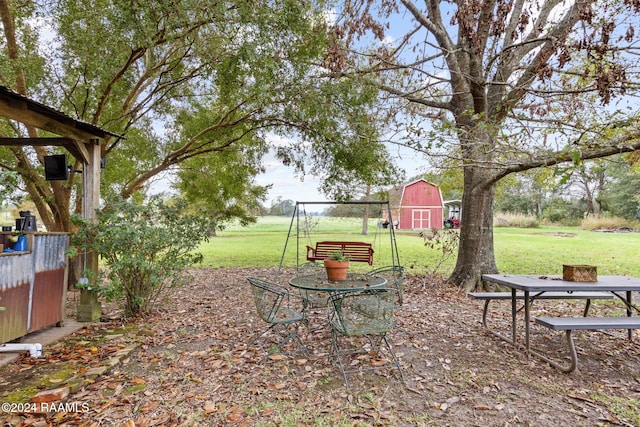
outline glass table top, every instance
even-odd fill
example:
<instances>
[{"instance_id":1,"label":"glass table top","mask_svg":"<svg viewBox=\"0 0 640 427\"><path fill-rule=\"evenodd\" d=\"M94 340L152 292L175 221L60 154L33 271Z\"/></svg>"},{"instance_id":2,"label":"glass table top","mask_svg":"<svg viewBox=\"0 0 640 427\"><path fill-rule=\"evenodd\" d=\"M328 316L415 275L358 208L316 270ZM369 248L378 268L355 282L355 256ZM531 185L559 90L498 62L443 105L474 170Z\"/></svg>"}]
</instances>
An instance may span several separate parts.
<instances>
[{"instance_id":1,"label":"glass table top","mask_svg":"<svg viewBox=\"0 0 640 427\"><path fill-rule=\"evenodd\" d=\"M388 281L383 277L374 275L368 275L361 273L355 273L349 272L345 280L335 281L331 281L327 279L326 274L322 273L318 273L310 275L303 275L295 277L289 280L289 284L294 287L307 290L331 292L344 292L359 291L384 287Z\"/></svg>"}]
</instances>

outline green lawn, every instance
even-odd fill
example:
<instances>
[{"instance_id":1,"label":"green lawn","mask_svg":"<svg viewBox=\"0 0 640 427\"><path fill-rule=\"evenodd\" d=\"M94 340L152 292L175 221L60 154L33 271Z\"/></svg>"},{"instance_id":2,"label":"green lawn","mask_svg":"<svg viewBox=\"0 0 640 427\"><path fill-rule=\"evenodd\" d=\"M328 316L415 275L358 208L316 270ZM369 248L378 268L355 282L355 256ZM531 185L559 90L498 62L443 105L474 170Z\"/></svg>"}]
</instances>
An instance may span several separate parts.
<instances>
[{"instance_id":1,"label":"green lawn","mask_svg":"<svg viewBox=\"0 0 640 427\"><path fill-rule=\"evenodd\" d=\"M638 256L640 249L640 233L607 233L582 230L576 227L542 227L535 229L499 228L494 229L494 241L497 266L501 272L518 274L533 273L562 273L562 264L586 264L598 266L598 274L607 275L627 275L640 276L640 260Z\"/></svg>"},{"instance_id":2,"label":"green lawn","mask_svg":"<svg viewBox=\"0 0 640 427\"><path fill-rule=\"evenodd\" d=\"M494 242L497 266L500 272L518 274L562 274L562 264L590 264L598 267L598 274L614 274L640 276L640 263L637 255L640 251L640 233L605 233L586 231L573 227L541 227L536 229L494 228ZM198 248L204 255L204 265L216 267L266 267L279 265L284 250L291 221L290 217L261 217L256 224L244 228L233 226L222 231ZM360 235L361 221L357 219L314 217L309 219L314 225L309 237L301 232L299 238L295 235L297 227L293 224L284 259L284 266L289 267L296 265L296 248L298 248L300 262L304 262L305 246L312 245L319 240L348 240L372 243L375 251L374 259L377 266L387 265L391 262L389 230L377 228L377 220L370 220L369 235ZM442 251L425 247L423 239L415 232L400 230L395 233L401 263L416 273L432 272L442 257ZM455 260L454 256L442 263L438 271L445 275L452 270ZM368 265L354 265L354 269L369 270ZM304 222L301 217L300 229Z\"/></svg>"}]
</instances>

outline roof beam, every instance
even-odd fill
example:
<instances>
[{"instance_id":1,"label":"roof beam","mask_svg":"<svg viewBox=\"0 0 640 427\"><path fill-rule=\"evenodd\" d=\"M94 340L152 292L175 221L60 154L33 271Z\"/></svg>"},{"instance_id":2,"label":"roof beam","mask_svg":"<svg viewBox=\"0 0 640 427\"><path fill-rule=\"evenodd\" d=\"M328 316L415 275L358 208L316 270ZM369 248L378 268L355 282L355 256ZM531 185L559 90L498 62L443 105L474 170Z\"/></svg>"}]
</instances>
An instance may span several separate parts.
<instances>
[{"instance_id":1,"label":"roof beam","mask_svg":"<svg viewBox=\"0 0 640 427\"><path fill-rule=\"evenodd\" d=\"M40 138L0 138L0 146L60 146L65 148L77 159L83 163L89 163L90 157L85 143L71 138L61 137L44 137Z\"/></svg>"},{"instance_id":2,"label":"roof beam","mask_svg":"<svg viewBox=\"0 0 640 427\"><path fill-rule=\"evenodd\" d=\"M74 126L74 122L71 118L67 124L58 118L57 120L51 117L29 108L29 101L17 99L10 100L6 98L0 97L0 115L12 120L36 127L43 130L65 137L85 141L96 137L96 135L82 130Z\"/></svg>"}]
</instances>

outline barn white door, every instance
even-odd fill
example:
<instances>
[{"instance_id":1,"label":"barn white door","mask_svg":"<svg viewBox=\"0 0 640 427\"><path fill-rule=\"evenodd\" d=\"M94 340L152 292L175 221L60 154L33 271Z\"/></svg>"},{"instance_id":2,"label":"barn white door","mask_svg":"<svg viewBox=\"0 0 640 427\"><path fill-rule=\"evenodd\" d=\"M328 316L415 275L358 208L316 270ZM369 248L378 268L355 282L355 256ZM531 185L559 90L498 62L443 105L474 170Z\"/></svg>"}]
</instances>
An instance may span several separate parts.
<instances>
[{"instance_id":1,"label":"barn white door","mask_svg":"<svg viewBox=\"0 0 640 427\"><path fill-rule=\"evenodd\" d=\"M431 229L431 211L427 209L414 209L412 212L412 229L416 230Z\"/></svg>"}]
</instances>

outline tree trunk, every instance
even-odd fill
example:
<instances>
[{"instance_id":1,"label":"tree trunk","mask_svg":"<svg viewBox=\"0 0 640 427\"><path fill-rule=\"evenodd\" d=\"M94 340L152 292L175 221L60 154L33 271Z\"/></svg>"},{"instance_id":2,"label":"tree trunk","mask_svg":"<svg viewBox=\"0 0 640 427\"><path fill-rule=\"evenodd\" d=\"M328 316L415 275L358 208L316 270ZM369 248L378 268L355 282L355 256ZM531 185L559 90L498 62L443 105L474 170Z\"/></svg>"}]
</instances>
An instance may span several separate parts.
<instances>
[{"instance_id":1,"label":"tree trunk","mask_svg":"<svg viewBox=\"0 0 640 427\"><path fill-rule=\"evenodd\" d=\"M68 275L67 290L74 290L76 285L83 274L84 264L82 256L78 255L79 256L71 257L69 259L68 271Z\"/></svg>"},{"instance_id":2,"label":"tree trunk","mask_svg":"<svg viewBox=\"0 0 640 427\"><path fill-rule=\"evenodd\" d=\"M464 169L464 185L465 191L462 197L460 240L457 263L448 281L466 290L483 289L481 278L482 274L498 273L495 258L493 239L493 205L495 189L495 183L488 184L489 172L477 167L469 167Z\"/></svg>"},{"instance_id":3,"label":"tree trunk","mask_svg":"<svg viewBox=\"0 0 640 427\"><path fill-rule=\"evenodd\" d=\"M368 235L368 228L369 210L369 205L364 205L364 208L362 222L362 230L361 234L364 235Z\"/></svg>"}]
</instances>

